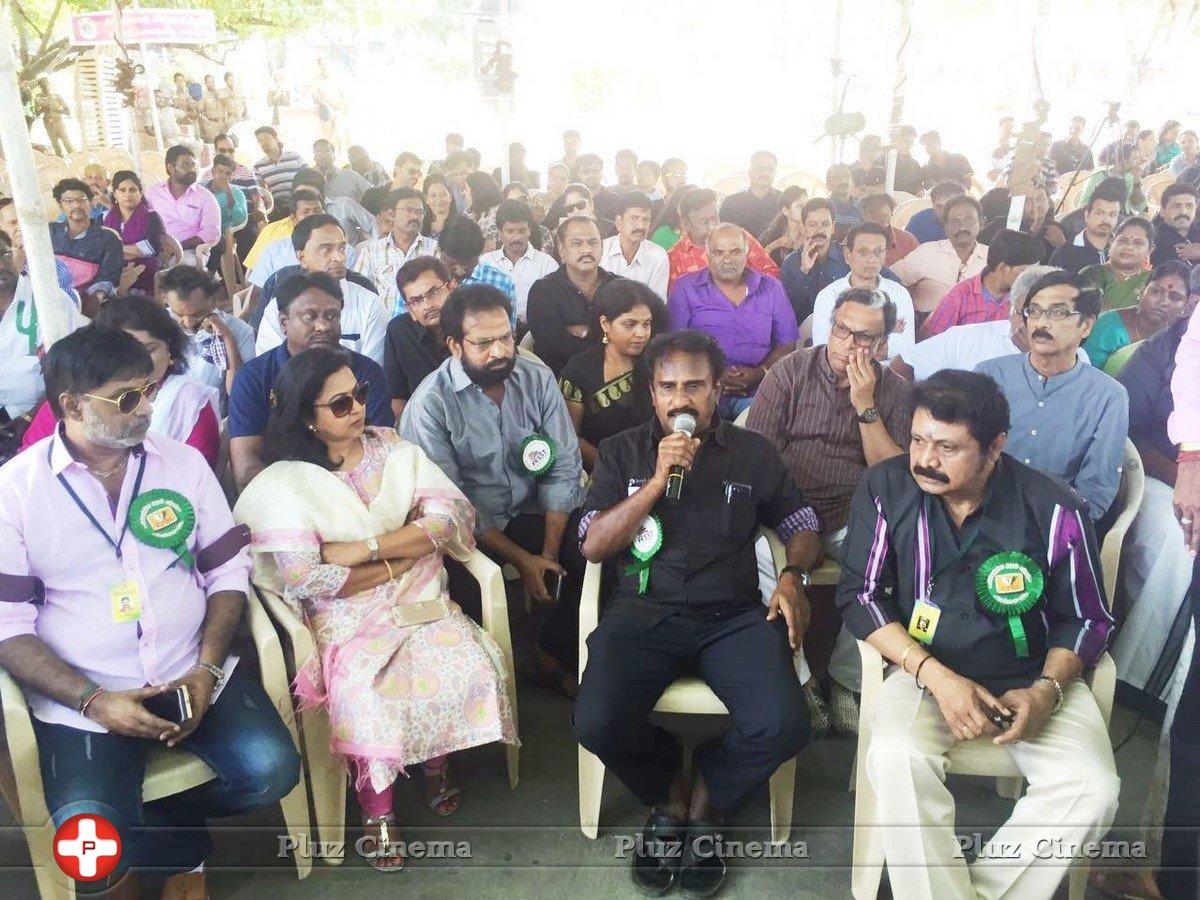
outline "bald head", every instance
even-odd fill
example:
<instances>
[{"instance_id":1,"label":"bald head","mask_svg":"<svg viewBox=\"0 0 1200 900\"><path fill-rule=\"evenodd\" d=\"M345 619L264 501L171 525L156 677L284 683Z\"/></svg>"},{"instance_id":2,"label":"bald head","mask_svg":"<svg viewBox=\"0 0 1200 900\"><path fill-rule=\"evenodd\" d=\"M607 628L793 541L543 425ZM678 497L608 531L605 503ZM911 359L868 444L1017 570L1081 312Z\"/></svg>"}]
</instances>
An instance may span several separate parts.
<instances>
[{"instance_id":1,"label":"bald head","mask_svg":"<svg viewBox=\"0 0 1200 900\"><path fill-rule=\"evenodd\" d=\"M722 223L710 231L706 243L709 266L714 281L727 284L740 283L743 279L747 262L748 242L744 230L739 226L729 223Z\"/></svg>"}]
</instances>

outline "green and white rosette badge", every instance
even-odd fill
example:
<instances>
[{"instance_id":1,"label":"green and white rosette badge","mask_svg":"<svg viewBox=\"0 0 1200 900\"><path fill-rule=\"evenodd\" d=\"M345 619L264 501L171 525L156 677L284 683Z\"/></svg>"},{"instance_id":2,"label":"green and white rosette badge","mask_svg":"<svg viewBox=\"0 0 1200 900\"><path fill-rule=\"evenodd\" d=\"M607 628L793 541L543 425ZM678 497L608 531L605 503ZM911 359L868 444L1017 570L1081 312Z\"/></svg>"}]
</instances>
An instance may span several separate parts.
<instances>
[{"instance_id":1,"label":"green and white rosette badge","mask_svg":"<svg viewBox=\"0 0 1200 900\"><path fill-rule=\"evenodd\" d=\"M662 548L664 533L661 520L656 515L648 515L641 524L629 550L635 562L626 568L625 574L637 574L639 578L638 594L645 594L648 589L651 561Z\"/></svg>"},{"instance_id":2,"label":"green and white rosette badge","mask_svg":"<svg viewBox=\"0 0 1200 900\"><path fill-rule=\"evenodd\" d=\"M130 505L128 516L129 527L136 538L146 545L159 549L171 549L190 568L194 568L195 562L188 549L188 540L195 528L195 512L193 506L182 494L166 489L152 489L138 495Z\"/></svg>"},{"instance_id":3,"label":"green and white rosette badge","mask_svg":"<svg viewBox=\"0 0 1200 900\"><path fill-rule=\"evenodd\" d=\"M553 465L557 457L557 449L554 442L549 438L536 433L525 438L521 445L521 462L526 471L535 477L539 477L546 473Z\"/></svg>"},{"instance_id":4,"label":"green and white rosette badge","mask_svg":"<svg viewBox=\"0 0 1200 900\"><path fill-rule=\"evenodd\" d=\"M984 608L993 613L1007 617L1010 633L1018 658L1029 657L1028 639L1020 617L1034 608L1041 598L1044 588L1044 575L1032 558L1018 551L1003 551L986 559L976 573L976 586L977 594Z\"/></svg>"}]
</instances>

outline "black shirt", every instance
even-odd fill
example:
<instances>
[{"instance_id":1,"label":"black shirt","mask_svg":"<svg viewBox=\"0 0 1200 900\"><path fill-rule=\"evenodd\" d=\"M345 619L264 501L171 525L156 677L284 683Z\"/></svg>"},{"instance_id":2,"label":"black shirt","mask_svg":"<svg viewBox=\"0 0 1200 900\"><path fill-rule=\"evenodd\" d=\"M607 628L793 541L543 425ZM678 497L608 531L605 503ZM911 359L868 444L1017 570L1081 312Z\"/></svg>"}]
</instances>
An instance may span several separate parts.
<instances>
[{"instance_id":1,"label":"black shirt","mask_svg":"<svg viewBox=\"0 0 1200 900\"><path fill-rule=\"evenodd\" d=\"M1073 172L1079 167L1083 171L1088 171L1094 169L1094 163L1092 154L1087 145L1076 139L1064 139L1051 144L1049 151L1049 158L1060 176Z\"/></svg>"},{"instance_id":2,"label":"black shirt","mask_svg":"<svg viewBox=\"0 0 1200 900\"><path fill-rule=\"evenodd\" d=\"M968 180L972 174L973 170L968 160L962 154L947 153L941 163L928 162L921 170L920 179L922 186L930 189L937 184L946 181L963 182Z\"/></svg>"},{"instance_id":3,"label":"black shirt","mask_svg":"<svg viewBox=\"0 0 1200 900\"><path fill-rule=\"evenodd\" d=\"M1175 247L1185 243L1200 242L1200 221L1193 221L1186 235L1180 235L1178 231L1166 222L1159 213L1155 218L1153 222L1155 232L1154 237L1154 247L1151 257L1152 265L1157 266L1169 260L1179 260Z\"/></svg>"},{"instance_id":4,"label":"black shirt","mask_svg":"<svg viewBox=\"0 0 1200 900\"><path fill-rule=\"evenodd\" d=\"M592 320L591 303L570 280L564 265L557 270L535 281L529 290L527 308L527 319L534 342L534 351L557 376L571 358L599 341L599 335L580 338L566 330L570 326L591 326ZM617 276L600 268L598 290Z\"/></svg>"},{"instance_id":5,"label":"black shirt","mask_svg":"<svg viewBox=\"0 0 1200 900\"><path fill-rule=\"evenodd\" d=\"M1104 262L1104 256L1084 237L1084 246L1078 246L1072 240L1056 248L1050 257L1049 264L1077 274L1080 270L1087 266Z\"/></svg>"},{"instance_id":6,"label":"black shirt","mask_svg":"<svg viewBox=\"0 0 1200 900\"><path fill-rule=\"evenodd\" d=\"M759 198L749 188L726 197L720 206L719 215L722 222L730 222L738 225L756 237L764 232L771 224L780 211L780 202L781 192L772 187L764 197Z\"/></svg>"},{"instance_id":7,"label":"black shirt","mask_svg":"<svg viewBox=\"0 0 1200 900\"><path fill-rule=\"evenodd\" d=\"M438 367L450 354L444 343L439 343L434 331L418 323L406 312L392 319L388 324L385 337L384 356L384 369L391 397L408 400L424 378Z\"/></svg>"},{"instance_id":8,"label":"black shirt","mask_svg":"<svg viewBox=\"0 0 1200 900\"><path fill-rule=\"evenodd\" d=\"M897 151L897 155L894 180L894 190L907 192L915 195L919 190L921 183L921 166L910 153Z\"/></svg>"},{"instance_id":9,"label":"black shirt","mask_svg":"<svg viewBox=\"0 0 1200 900\"><path fill-rule=\"evenodd\" d=\"M1105 603L1095 534L1083 500L1066 484L1003 454L989 483L983 505L956 530L942 502L920 490L910 473L907 454L874 465L861 480L852 502L847 535L841 551L842 573L836 596L846 627L860 640L892 621L908 627L918 594L932 581L928 596L941 612L929 648L941 663L997 694L1030 684L1040 673L1049 648L1070 649L1092 666L1106 647L1115 625ZM985 610L976 593L976 575L984 561L1003 551L1017 551L1031 558L1044 577L1044 591L1036 606L1020 618L1028 640L1028 657L1018 657L1006 617Z\"/></svg>"},{"instance_id":10,"label":"black shirt","mask_svg":"<svg viewBox=\"0 0 1200 900\"><path fill-rule=\"evenodd\" d=\"M559 383L565 399L583 405L584 412L579 436L597 447L601 440L647 421L653 413L647 389L639 385L633 369L606 383L604 376L605 346L597 344L574 356L563 369Z\"/></svg>"},{"instance_id":11,"label":"black shirt","mask_svg":"<svg viewBox=\"0 0 1200 900\"><path fill-rule=\"evenodd\" d=\"M719 420L715 428L705 435L677 504L661 498L651 511L663 521L663 545L651 561L647 594L638 594L639 575L625 572L634 559L626 549L616 559L619 577L611 603L649 627L675 612L694 617L720 618L746 611L761 603L755 545L759 525L775 529L784 541L801 530L817 530L817 517L789 475L775 447L763 436ZM582 536L595 513L614 507L653 476L662 430L656 417L641 425L602 441L580 528Z\"/></svg>"}]
</instances>

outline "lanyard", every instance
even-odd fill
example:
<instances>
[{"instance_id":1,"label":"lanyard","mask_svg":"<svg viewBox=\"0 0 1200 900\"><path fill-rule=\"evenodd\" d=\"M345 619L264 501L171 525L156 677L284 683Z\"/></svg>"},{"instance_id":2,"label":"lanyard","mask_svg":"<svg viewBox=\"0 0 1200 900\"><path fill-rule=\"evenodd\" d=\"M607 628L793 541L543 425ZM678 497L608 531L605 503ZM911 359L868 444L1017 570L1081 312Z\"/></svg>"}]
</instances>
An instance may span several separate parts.
<instances>
[{"instance_id":1,"label":"lanyard","mask_svg":"<svg viewBox=\"0 0 1200 900\"><path fill-rule=\"evenodd\" d=\"M979 514L979 519L970 533L948 560L933 570L929 578L929 594L932 595L932 588L938 577L951 567L965 558L978 538L981 528L992 498L990 489ZM935 530L932 525L930 512L931 504L929 495L925 494L922 501L924 506L925 519L929 540L931 567L936 555L936 545Z\"/></svg>"},{"instance_id":2,"label":"lanyard","mask_svg":"<svg viewBox=\"0 0 1200 900\"><path fill-rule=\"evenodd\" d=\"M117 560L122 562L122 552L121 547L125 535L128 529L128 515L124 520L116 542L81 500L62 473L58 473L57 478L76 505L83 513L95 529L100 532L114 550ZM130 502L138 497L146 463L146 455L143 451L140 457L139 467L134 484Z\"/></svg>"}]
</instances>

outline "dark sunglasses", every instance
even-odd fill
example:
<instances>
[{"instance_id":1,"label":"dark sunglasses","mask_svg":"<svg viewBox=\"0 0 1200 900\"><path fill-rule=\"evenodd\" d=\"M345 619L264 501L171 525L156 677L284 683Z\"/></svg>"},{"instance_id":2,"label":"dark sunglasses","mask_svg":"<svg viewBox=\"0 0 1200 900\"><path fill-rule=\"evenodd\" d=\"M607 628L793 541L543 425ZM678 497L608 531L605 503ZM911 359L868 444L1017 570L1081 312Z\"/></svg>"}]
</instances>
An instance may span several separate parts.
<instances>
[{"instance_id":1,"label":"dark sunglasses","mask_svg":"<svg viewBox=\"0 0 1200 900\"><path fill-rule=\"evenodd\" d=\"M157 385L148 385L140 387L127 389L121 392L115 399L89 393L82 394L83 396L115 405L120 413L124 415L129 415L136 411L140 405L143 397L151 401L157 389Z\"/></svg>"},{"instance_id":2,"label":"dark sunglasses","mask_svg":"<svg viewBox=\"0 0 1200 900\"><path fill-rule=\"evenodd\" d=\"M327 407L332 415L336 418L343 418L349 415L352 411L355 403L364 407L368 396L369 383L359 383L352 391L339 394L326 403L315 403L316 407Z\"/></svg>"}]
</instances>

